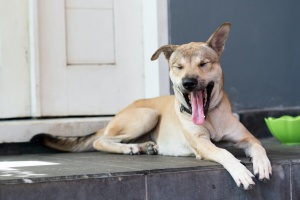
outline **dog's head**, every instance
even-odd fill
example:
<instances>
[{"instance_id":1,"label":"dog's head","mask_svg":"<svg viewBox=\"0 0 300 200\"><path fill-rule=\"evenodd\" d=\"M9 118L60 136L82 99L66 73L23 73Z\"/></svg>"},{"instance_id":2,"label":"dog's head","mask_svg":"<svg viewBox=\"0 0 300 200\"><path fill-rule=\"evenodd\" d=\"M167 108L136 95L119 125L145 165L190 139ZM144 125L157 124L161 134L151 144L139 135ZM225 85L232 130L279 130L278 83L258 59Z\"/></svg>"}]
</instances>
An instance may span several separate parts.
<instances>
[{"instance_id":1,"label":"dog's head","mask_svg":"<svg viewBox=\"0 0 300 200\"><path fill-rule=\"evenodd\" d=\"M230 23L224 23L216 30L206 42L196 42L180 45L166 45L159 48L152 56L151 60L156 60L162 51L169 63L170 71L170 77L173 84L174 91L177 98L180 102L183 110L192 114L193 122L198 125L204 124L205 116L210 108L218 105L223 94L223 77L221 68L219 63L219 59L224 49L225 43L228 37L230 30Z\"/></svg>"}]
</instances>

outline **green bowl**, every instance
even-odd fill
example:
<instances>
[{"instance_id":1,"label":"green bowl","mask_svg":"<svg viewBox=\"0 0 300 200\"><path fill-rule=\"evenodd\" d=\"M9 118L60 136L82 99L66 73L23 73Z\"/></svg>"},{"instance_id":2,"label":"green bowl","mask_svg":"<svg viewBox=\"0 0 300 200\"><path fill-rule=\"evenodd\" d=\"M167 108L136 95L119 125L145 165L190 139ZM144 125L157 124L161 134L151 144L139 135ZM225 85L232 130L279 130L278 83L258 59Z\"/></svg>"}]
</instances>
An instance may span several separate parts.
<instances>
[{"instance_id":1,"label":"green bowl","mask_svg":"<svg viewBox=\"0 0 300 200\"><path fill-rule=\"evenodd\" d=\"M278 139L281 143L285 144L290 145L300 144L300 116L295 117L287 116L283 116L279 118L277 118L269 117L264 119L267 125L267 126L274 137Z\"/></svg>"}]
</instances>

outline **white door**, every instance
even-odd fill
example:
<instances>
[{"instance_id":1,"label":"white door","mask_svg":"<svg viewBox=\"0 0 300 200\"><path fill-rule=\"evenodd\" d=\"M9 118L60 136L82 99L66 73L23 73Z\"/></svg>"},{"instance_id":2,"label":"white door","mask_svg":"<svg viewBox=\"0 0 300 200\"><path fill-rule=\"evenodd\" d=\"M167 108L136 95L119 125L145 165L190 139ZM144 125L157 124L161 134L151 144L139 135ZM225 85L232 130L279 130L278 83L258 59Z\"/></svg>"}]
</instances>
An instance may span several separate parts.
<instances>
[{"instance_id":1,"label":"white door","mask_svg":"<svg viewBox=\"0 0 300 200\"><path fill-rule=\"evenodd\" d=\"M54 133L60 135L84 135L103 127L108 119L102 117L94 118L87 118L86 116L114 114L133 101L140 98L169 94L168 66L163 56L157 61L151 63L150 58L154 51L161 46L168 43L167 8L167 0L30 0L26 1L12 0L0 1L0 124L0 142L26 142L34 135L41 132ZM61 116L85 116L85 117L76 119L61 118ZM58 116L58 119L42 119L47 116ZM30 119L16 120L11 119L25 117ZM34 121L32 117L38 118ZM5 117L11 120L6 121Z\"/></svg>"},{"instance_id":2,"label":"white door","mask_svg":"<svg viewBox=\"0 0 300 200\"><path fill-rule=\"evenodd\" d=\"M27 37L28 39L27 20L28 16L27 9L27 2L25 1L12 0L6 1L0 0L0 118L14 118L27 117L31 115L30 92L30 83L28 59L28 46Z\"/></svg>"},{"instance_id":3,"label":"white door","mask_svg":"<svg viewBox=\"0 0 300 200\"><path fill-rule=\"evenodd\" d=\"M60 0L40 0L38 7L39 12L38 16L39 42L39 82L40 86L38 99L39 103L36 115L45 116L93 115L100 115L113 114L136 99L144 97L143 38L143 32L142 1L136 0L68 0L64 1Z\"/></svg>"}]
</instances>

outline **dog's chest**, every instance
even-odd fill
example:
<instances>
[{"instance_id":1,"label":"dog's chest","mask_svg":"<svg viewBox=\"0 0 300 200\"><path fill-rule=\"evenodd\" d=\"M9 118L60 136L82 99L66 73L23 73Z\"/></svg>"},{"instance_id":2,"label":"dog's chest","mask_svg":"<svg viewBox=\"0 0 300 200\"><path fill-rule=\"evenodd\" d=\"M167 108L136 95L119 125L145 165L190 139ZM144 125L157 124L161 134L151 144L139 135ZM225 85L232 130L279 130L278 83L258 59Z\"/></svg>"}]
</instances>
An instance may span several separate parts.
<instances>
[{"instance_id":1,"label":"dog's chest","mask_svg":"<svg viewBox=\"0 0 300 200\"><path fill-rule=\"evenodd\" d=\"M159 134L155 133L153 134L153 138L159 147L158 152L159 155L180 156L189 156L194 154L190 145L186 139L181 129L181 127L176 124L175 124L160 128L159 133Z\"/></svg>"}]
</instances>

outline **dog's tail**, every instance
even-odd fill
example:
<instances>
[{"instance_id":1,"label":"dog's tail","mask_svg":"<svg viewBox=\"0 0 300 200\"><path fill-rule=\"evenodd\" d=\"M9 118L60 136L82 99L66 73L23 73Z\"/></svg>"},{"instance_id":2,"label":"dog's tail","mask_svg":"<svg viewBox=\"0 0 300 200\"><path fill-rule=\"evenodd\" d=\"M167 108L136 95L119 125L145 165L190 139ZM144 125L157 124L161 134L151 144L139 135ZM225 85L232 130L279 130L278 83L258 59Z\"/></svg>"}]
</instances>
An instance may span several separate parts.
<instances>
[{"instance_id":1,"label":"dog's tail","mask_svg":"<svg viewBox=\"0 0 300 200\"><path fill-rule=\"evenodd\" d=\"M61 151L68 152L77 152L92 151L96 151L93 147L93 143L96 139L99 136L97 132L81 137L70 137L56 136L48 134L42 133L38 134L31 138L30 142L43 145L44 146Z\"/></svg>"}]
</instances>

